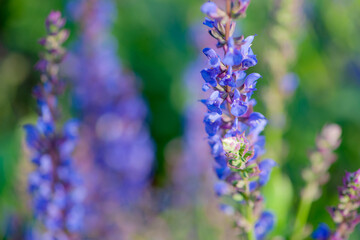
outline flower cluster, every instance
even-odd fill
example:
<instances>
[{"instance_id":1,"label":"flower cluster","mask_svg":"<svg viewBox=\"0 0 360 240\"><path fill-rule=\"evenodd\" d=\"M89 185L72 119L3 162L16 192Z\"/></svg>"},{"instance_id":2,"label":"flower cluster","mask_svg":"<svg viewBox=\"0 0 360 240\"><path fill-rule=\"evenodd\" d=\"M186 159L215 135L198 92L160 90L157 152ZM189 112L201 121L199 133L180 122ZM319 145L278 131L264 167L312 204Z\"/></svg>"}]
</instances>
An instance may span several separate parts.
<instances>
[{"instance_id":1,"label":"flower cluster","mask_svg":"<svg viewBox=\"0 0 360 240\"><path fill-rule=\"evenodd\" d=\"M257 64L257 59L251 48L255 36L243 37L233 37L236 24L233 20L244 15L249 4L249 0L241 0L233 1L227 0L226 5L226 11L222 10L214 2L207 2L200 9L210 17L205 20L204 24L210 28L209 32L218 42L216 47L224 49L224 56L222 60L214 49L206 48L202 51L209 60L209 67L200 72L205 82L203 86L203 91L213 90L209 98L201 101L207 106L208 111L204 119L205 126L212 152L216 162L215 170L220 181L215 187L216 193L224 198L227 204L222 207L230 213L235 211L228 211L231 207L237 211L237 225L243 234L247 234L248 239L264 239L266 235L271 229L274 223L274 215L262 210L262 197L259 190L268 181L272 169L276 164L272 159L259 160L264 151L265 139L260 135L267 123L266 118L260 113L253 111L256 101L252 98L257 82L262 77L257 73L246 74L244 71Z\"/></svg>"},{"instance_id":2,"label":"flower cluster","mask_svg":"<svg viewBox=\"0 0 360 240\"><path fill-rule=\"evenodd\" d=\"M81 171L87 179L86 186L88 194L86 205L87 212L86 225L87 237L96 238L115 239L124 238L125 231L132 228L125 226L131 222L118 219L125 216L124 211L137 210L136 205L141 200L146 187L150 184L154 153L152 141L144 122L147 112L146 106L142 98L138 95L135 83L135 76L128 74L122 69L121 64L117 56L117 41L111 34L112 28L116 15L116 7L112 0L95 0L91 1L79 0L69 1L68 8L75 22L81 26L79 40L75 43L72 54L72 62L67 64L67 69L74 83L74 106L81 115L80 147L78 153Z\"/></svg>"},{"instance_id":3,"label":"flower cluster","mask_svg":"<svg viewBox=\"0 0 360 240\"><path fill-rule=\"evenodd\" d=\"M329 239L334 240L341 240L348 239L350 235L358 224L360 223L360 215L358 212L360 205L360 170L355 171L357 172L351 173L346 173L346 174L343 180L343 185L339 189L339 204L335 207L328 208L333 220L336 225L336 230L332 233L326 224L322 224L313 232L312 236L314 239L325 240Z\"/></svg>"},{"instance_id":4,"label":"flower cluster","mask_svg":"<svg viewBox=\"0 0 360 240\"><path fill-rule=\"evenodd\" d=\"M316 140L316 150L312 151L309 156L311 163L311 167L303 171L303 179L307 182L307 186L303 191L303 195L307 198L314 200L319 196L321 191L320 186L325 184L329 180L329 175L328 171L330 167L336 159L336 155L333 153L339 146L341 142L341 135L342 129L336 124L330 124L324 126L320 134Z\"/></svg>"},{"instance_id":5,"label":"flower cluster","mask_svg":"<svg viewBox=\"0 0 360 240\"><path fill-rule=\"evenodd\" d=\"M329 124L324 126L321 132L316 139L316 149L310 152L309 157L311 162L311 166L303 171L303 177L306 182L306 185L302 191L301 199L295 223L292 239L303 239L305 233L304 229L312 203L321 195L321 186L328 182L329 176L328 172L330 167L336 159L338 157L333 152L338 148L341 142L341 128L336 124Z\"/></svg>"},{"instance_id":6,"label":"flower cluster","mask_svg":"<svg viewBox=\"0 0 360 240\"><path fill-rule=\"evenodd\" d=\"M56 11L50 13L46 21L47 37L40 40L40 43L46 50L37 64L35 68L41 72L41 84L34 89L34 95L37 101L39 117L36 125L29 124L24 126L26 133L26 141L32 153L32 162L36 169L29 175L29 191L32 197L32 205L35 216L43 225L44 231L39 231L41 235L36 239L77 239L76 232L80 230L83 212L82 203L84 193L79 178L74 169L73 161L71 156L77 139L77 124L75 120L70 120L60 127L60 117L58 103L58 96L64 91L64 84L59 78L59 65L62 61L66 50L61 46L68 37L69 32L63 29L66 20L61 17L61 13Z\"/></svg>"}]
</instances>

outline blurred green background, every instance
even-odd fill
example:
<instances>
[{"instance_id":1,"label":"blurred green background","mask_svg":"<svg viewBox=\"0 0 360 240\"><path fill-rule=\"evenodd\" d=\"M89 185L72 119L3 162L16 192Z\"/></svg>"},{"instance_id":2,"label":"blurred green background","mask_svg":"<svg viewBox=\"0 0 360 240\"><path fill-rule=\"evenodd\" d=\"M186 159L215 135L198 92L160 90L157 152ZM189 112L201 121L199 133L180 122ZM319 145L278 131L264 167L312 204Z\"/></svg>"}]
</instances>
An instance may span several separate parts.
<instances>
[{"instance_id":1,"label":"blurred green background","mask_svg":"<svg viewBox=\"0 0 360 240\"><path fill-rule=\"evenodd\" d=\"M285 99L284 108L288 120L282 131L283 140L286 147L275 153L282 158L280 168L285 179L269 186L266 190L266 198L269 203L285 207L278 218L284 220L272 235L288 234L293 219L299 199L300 191L304 183L301 176L301 170L310 164L307 157L308 150L313 148L316 135L326 123L337 123L343 128L342 143L337 153L339 157L331 168L331 180L323 188L323 194L312 206L308 222L314 226L323 221L333 227L330 216L326 210L326 206L337 204L338 199L336 190L345 171L356 171L360 165L360 0L308 0L299 2L299 11L303 12L300 18L295 19L296 27L291 30L292 37L289 41L296 51L294 58L287 65L286 71L295 72L299 78L299 86L292 98ZM155 185L159 187L165 186L170 176L166 169L164 150L169 142L183 134L182 112L187 92L183 89L183 75L186 68L199 54L191 39L189 28L196 22L202 22L203 16L199 10L203 1L179 0L135 0L127 1L117 0L118 18L113 30L119 42L119 55L125 67L133 70L142 80L142 92L149 105L150 111L149 126L157 148L157 161ZM11 214L22 212L25 204L21 190L23 178L21 165L24 148L22 142L23 134L21 127L24 122L35 119L35 102L31 96L31 88L37 83L39 76L32 70L41 48L36 41L45 34L43 22L50 10L55 9L65 10L64 1L0 0L0 239L6 226L5 219ZM245 35L257 34L253 48L260 62L254 70L260 73L263 77L258 85L259 91L254 95L259 102L257 110L266 114L269 103L262 95L275 79L270 66L281 61L281 55L270 58L266 55L269 49L276 49L278 45L273 40L282 36L275 30L295 18L290 12L279 18L278 13L283 1L273 0L253 0L248 10L247 17L238 24ZM267 147L271 153L272 133L265 130L268 140ZM360 239L360 231L352 235L352 239ZM73 33L69 42L76 37Z\"/></svg>"}]
</instances>

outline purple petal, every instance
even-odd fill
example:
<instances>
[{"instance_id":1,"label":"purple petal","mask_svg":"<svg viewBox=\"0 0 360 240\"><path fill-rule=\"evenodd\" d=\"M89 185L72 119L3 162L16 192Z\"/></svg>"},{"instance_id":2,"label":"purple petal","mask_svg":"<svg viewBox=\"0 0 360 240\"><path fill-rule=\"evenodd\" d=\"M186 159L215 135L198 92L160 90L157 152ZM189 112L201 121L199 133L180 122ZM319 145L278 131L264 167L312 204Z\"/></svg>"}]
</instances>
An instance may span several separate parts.
<instances>
[{"instance_id":1,"label":"purple petal","mask_svg":"<svg viewBox=\"0 0 360 240\"><path fill-rule=\"evenodd\" d=\"M215 3L211 2L208 2L204 3L201 7L201 11L205 14L209 15L213 15L217 13L217 5Z\"/></svg>"},{"instance_id":2,"label":"purple petal","mask_svg":"<svg viewBox=\"0 0 360 240\"><path fill-rule=\"evenodd\" d=\"M234 100L236 100L240 99L240 93L238 89L235 89L234 94Z\"/></svg>"},{"instance_id":3,"label":"purple petal","mask_svg":"<svg viewBox=\"0 0 360 240\"><path fill-rule=\"evenodd\" d=\"M36 127L33 125L27 124L23 126L26 133L26 142L29 147L34 148L38 147L38 146L40 139L40 133Z\"/></svg>"},{"instance_id":4,"label":"purple petal","mask_svg":"<svg viewBox=\"0 0 360 240\"><path fill-rule=\"evenodd\" d=\"M262 114L257 112L252 112L254 113L251 113L248 119L248 124L253 127L255 127L260 124L265 120L266 122L266 119Z\"/></svg>"},{"instance_id":5,"label":"purple petal","mask_svg":"<svg viewBox=\"0 0 360 240\"><path fill-rule=\"evenodd\" d=\"M216 67L220 65L220 60L217 54L213 49L209 48L205 48L204 47L203 52L207 57L209 60L211 66Z\"/></svg>"},{"instance_id":6,"label":"purple petal","mask_svg":"<svg viewBox=\"0 0 360 240\"><path fill-rule=\"evenodd\" d=\"M235 100L231 105L231 112L234 116L239 117L243 115L247 112L248 108L248 107L245 102L244 102L240 100Z\"/></svg>"},{"instance_id":7,"label":"purple petal","mask_svg":"<svg viewBox=\"0 0 360 240\"><path fill-rule=\"evenodd\" d=\"M265 239L267 234L272 230L275 222L275 218L273 214L270 212L266 211L264 212L263 212L258 220L255 225L255 232L256 238L257 240L261 240Z\"/></svg>"}]
</instances>

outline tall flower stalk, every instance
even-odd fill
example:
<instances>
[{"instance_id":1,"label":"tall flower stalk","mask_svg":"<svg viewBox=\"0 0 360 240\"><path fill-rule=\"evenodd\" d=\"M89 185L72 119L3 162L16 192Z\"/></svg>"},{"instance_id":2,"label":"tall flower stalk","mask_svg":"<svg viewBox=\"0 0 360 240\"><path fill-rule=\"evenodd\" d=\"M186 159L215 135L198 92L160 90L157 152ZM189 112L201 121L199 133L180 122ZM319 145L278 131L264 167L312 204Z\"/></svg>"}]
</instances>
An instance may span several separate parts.
<instances>
[{"instance_id":1,"label":"tall flower stalk","mask_svg":"<svg viewBox=\"0 0 360 240\"><path fill-rule=\"evenodd\" d=\"M289 125L289 121L286 109L293 99L294 93L299 83L298 76L291 71L297 58L298 40L304 30L303 21L304 21L303 10L303 0L275 0L272 5L270 25L266 30L269 39L263 50L264 54L264 59L269 71L269 84L264 90L263 98L266 109L266 113L269 120L266 134L268 146L272 146L267 150L267 156L271 158L276 159L280 166L287 161L287 143L283 136ZM264 194L268 201L267 204L277 215L277 225L275 229L275 234L281 234L285 232L288 227L289 219L289 211L292 205L292 186L289 178L284 172L280 171L281 166L278 171L274 171L271 181ZM278 196L280 193L282 197L282 204L278 204Z\"/></svg>"},{"instance_id":2,"label":"tall flower stalk","mask_svg":"<svg viewBox=\"0 0 360 240\"><path fill-rule=\"evenodd\" d=\"M64 83L59 77L59 66L63 59L65 54L65 50L62 46L69 36L69 32L63 28L66 20L61 17L61 13L56 11L50 13L46 21L47 36L38 42L47 50L42 55L35 68L41 73L41 83L34 89L33 93L37 101L38 111L39 117L36 125L29 124L24 126L26 133L26 141L31 151L32 157L31 161L36 169L29 175L29 191L32 197L32 206L34 214L39 223L39 228L33 232L37 232L35 239L61 239L68 240L78 239L78 232L81 226L83 209L81 204L83 197L83 190L80 184L79 178L76 173L71 155L74 148L77 135L77 125L75 121L71 120L62 125L58 103L58 97L64 92Z\"/></svg>"},{"instance_id":3,"label":"tall flower stalk","mask_svg":"<svg viewBox=\"0 0 360 240\"><path fill-rule=\"evenodd\" d=\"M204 121L209 143L213 155L215 159L215 170L220 181L215 186L216 193L224 199L221 207L224 211L235 216L236 224L242 239L264 239L274 225L274 217L272 213L263 210L263 198L260 192L261 187L266 184L269 179L271 170L276 164L272 159L261 160L261 156L264 152L265 138L260 135L267 123L266 119L260 112L253 112L256 101L252 98L257 82L261 76L257 73L246 74L245 71L257 64L257 59L251 48L254 36L246 37L242 36L234 37L235 25L235 19L244 16L250 1L246 0L226 1L225 11L212 2L208 2L203 5L201 10L210 17L203 23L210 28L209 33L218 41L217 47L223 49L224 55L222 59L213 49L205 48L203 52L209 60L209 67L200 72L205 82L203 86L204 91L211 89L212 93L209 98L201 101L207 106L208 111L205 116Z\"/></svg>"},{"instance_id":4,"label":"tall flower stalk","mask_svg":"<svg viewBox=\"0 0 360 240\"><path fill-rule=\"evenodd\" d=\"M353 173L347 173L343 179L343 185L339 189L339 204L336 206L328 209L336 226L336 230L332 232L326 224L320 224L318 228L313 232L312 237L319 240L344 240L348 239L350 235L354 230L356 226L360 223L360 216L359 212L360 204L360 169Z\"/></svg>"},{"instance_id":5,"label":"tall flower stalk","mask_svg":"<svg viewBox=\"0 0 360 240\"><path fill-rule=\"evenodd\" d=\"M291 239L295 240L304 238L306 233L305 229L304 229L308 219L312 203L321 196L321 186L327 183L329 176L329 169L337 157L333 152L337 149L341 142L341 128L335 124L328 124L330 125L325 125L316 140L316 149L312 151L309 155L311 166L303 171L303 177L306 182L306 184L302 192L300 202L295 221L294 230Z\"/></svg>"},{"instance_id":6,"label":"tall flower stalk","mask_svg":"<svg viewBox=\"0 0 360 240\"><path fill-rule=\"evenodd\" d=\"M144 122L147 113L147 109L144 101L138 93L136 86L136 78L132 73L128 73L123 69L117 55L117 41L111 33L114 22L117 15L115 2L111 0L71 0L68 6L74 20L80 27L80 39L74 44L73 61L66 67L71 74L74 84L74 106L81 115L80 145L78 154L82 172L87 180L86 186L88 194L86 205L86 236L96 239L129 239L135 228L133 218L139 215L141 201L146 201L144 197L147 188L150 184L154 158L153 144Z\"/></svg>"},{"instance_id":7,"label":"tall flower stalk","mask_svg":"<svg viewBox=\"0 0 360 240\"><path fill-rule=\"evenodd\" d=\"M285 156L283 136L287 121L286 108L286 104L291 101L292 96L298 85L298 78L295 73L290 73L297 56L297 42L302 30L302 19L304 19L302 11L303 7L302 4L303 0L276 0L273 15L273 24L269 27L268 32L270 39L268 46L264 49L266 62L269 68L272 81L269 81L269 84L264 95L269 121L268 131L269 141L271 148L268 152L268 155L276 159L280 163L285 160Z\"/></svg>"}]
</instances>

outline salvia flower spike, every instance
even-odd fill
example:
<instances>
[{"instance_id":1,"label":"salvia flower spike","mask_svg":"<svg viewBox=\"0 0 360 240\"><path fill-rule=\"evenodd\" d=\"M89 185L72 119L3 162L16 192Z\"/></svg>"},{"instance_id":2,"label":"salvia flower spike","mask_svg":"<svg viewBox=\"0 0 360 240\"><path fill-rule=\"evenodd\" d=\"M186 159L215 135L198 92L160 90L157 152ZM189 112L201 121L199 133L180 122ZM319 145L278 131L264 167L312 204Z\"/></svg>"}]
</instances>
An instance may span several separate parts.
<instances>
[{"instance_id":1,"label":"salvia flower spike","mask_svg":"<svg viewBox=\"0 0 360 240\"><path fill-rule=\"evenodd\" d=\"M317 229L313 232L312 237L319 240L344 240L348 239L350 235L354 230L356 226L360 223L360 216L359 212L360 202L360 169L355 172L351 173L347 173L343 179L343 185L339 189L339 201L338 205L334 207L330 207L328 210L336 226L336 230L332 232L327 225L323 223L319 225Z\"/></svg>"},{"instance_id":2,"label":"salvia flower spike","mask_svg":"<svg viewBox=\"0 0 360 240\"><path fill-rule=\"evenodd\" d=\"M38 42L47 50L42 54L41 58L36 65L36 69L41 73L41 83L34 90L34 95L37 101L39 117L36 125L29 124L24 126L26 133L26 141L31 151L32 156L31 160L36 169L30 174L28 182L32 201L33 212L41 227L34 231L37 235L36 239L60 239L69 240L78 239L77 232L81 229L81 225L83 212L82 203L84 192L79 177L76 173L71 155L76 143L77 135L77 122L74 120L67 121L61 128L60 123L60 115L58 103L58 96L64 91L64 84L59 77L59 66L63 59L65 54L65 50L62 45L69 36L69 32L63 28L65 24L65 19L61 17L61 13L57 11L53 11L49 15L46 21L47 36Z\"/></svg>"},{"instance_id":3,"label":"salvia flower spike","mask_svg":"<svg viewBox=\"0 0 360 240\"><path fill-rule=\"evenodd\" d=\"M78 41L74 43L71 59L67 63L66 68L74 84L73 105L81 115L80 120L81 127L78 152L79 168L86 181L85 185L87 190L85 223L83 238L108 239L122 239L136 231L136 220L141 212L140 207L145 202L150 203L145 197L151 183L154 154L154 146L145 122L148 110L145 102L137 90L137 78L134 74L122 68L121 62L117 55L118 49L118 43L112 32L113 27L117 16L116 1L110 0L69 0L68 5L73 21L81 27Z\"/></svg>"},{"instance_id":4,"label":"salvia flower spike","mask_svg":"<svg viewBox=\"0 0 360 240\"><path fill-rule=\"evenodd\" d=\"M336 124L328 124L323 127L321 132L316 139L316 148L310 152L309 157L311 164L311 166L305 169L302 174L306 184L302 191L300 203L296 217L293 234L291 240L303 239L306 233L305 228L309 213L312 204L321 194L321 187L328 182L329 176L328 172L332 164L333 164L337 157L334 152L339 146L341 142L341 136L342 130L340 126Z\"/></svg>"},{"instance_id":5,"label":"salvia flower spike","mask_svg":"<svg viewBox=\"0 0 360 240\"><path fill-rule=\"evenodd\" d=\"M208 139L212 154L215 159L215 170L220 182L215 187L215 192L225 200L221 207L225 212L235 215L236 225L241 232L241 236L250 239L264 239L271 230L274 224L274 215L270 212L264 211L262 206L263 198L260 192L261 187L266 184L269 179L271 170L276 164L272 159L261 160L261 156L264 152L265 138L260 135L267 123L267 119L260 113L254 111L255 101L252 97L261 76L256 73L246 74L246 70L257 64L257 59L251 47L255 36L233 36L235 29L235 19L244 16L250 1L246 0L226 1L225 11L212 2L207 2L201 7L201 11L209 16L203 22L209 29L209 34L217 40L217 48L222 49L225 57L221 58L215 50L210 48L205 48L203 52L209 61L209 67L202 70L201 74L205 82L203 86L204 91L211 89L210 98L200 101L206 105L208 110L204 118L205 128L208 135Z\"/></svg>"}]
</instances>

